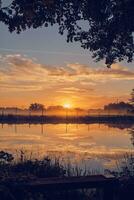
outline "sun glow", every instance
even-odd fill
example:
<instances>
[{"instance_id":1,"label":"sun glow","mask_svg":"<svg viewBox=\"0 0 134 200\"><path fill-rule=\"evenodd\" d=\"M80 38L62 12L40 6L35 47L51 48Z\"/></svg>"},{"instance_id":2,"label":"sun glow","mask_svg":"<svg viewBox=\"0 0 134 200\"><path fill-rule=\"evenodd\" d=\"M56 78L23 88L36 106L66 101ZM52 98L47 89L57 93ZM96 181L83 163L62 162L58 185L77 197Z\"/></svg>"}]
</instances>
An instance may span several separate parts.
<instances>
[{"instance_id":1,"label":"sun glow","mask_svg":"<svg viewBox=\"0 0 134 200\"><path fill-rule=\"evenodd\" d=\"M71 104L67 103L66 102L63 106L63 107L68 109L71 108Z\"/></svg>"}]
</instances>

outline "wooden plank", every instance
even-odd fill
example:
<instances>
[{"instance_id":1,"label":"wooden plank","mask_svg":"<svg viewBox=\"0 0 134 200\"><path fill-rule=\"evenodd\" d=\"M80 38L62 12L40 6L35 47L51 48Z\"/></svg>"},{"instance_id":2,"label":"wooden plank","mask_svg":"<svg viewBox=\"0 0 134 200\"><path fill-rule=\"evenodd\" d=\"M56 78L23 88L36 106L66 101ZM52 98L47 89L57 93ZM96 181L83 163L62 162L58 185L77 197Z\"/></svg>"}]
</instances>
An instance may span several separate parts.
<instances>
[{"instance_id":1,"label":"wooden plank","mask_svg":"<svg viewBox=\"0 0 134 200\"><path fill-rule=\"evenodd\" d=\"M77 177L68 177L58 178L60 177L54 178L43 178L32 181L22 182L10 182L9 180L8 185L8 187L13 187L17 189L22 188L40 190L60 190L73 189L92 188L103 188L107 187L111 188L116 186L118 184L118 180L114 178L106 178L105 176L101 175L97 175L93 176Z\"/></svg>"},{"instance_id":2,"label":"wooden plank","mask_svg":"<svg viewBox=\"0 0 134 200\"><path fill-rule=\"evenodd\" d=\"M41 192L61 191L65 190L82 189L87 188L85 189L96 188L104 189L102 190L103 192L102 199L105 200L113 200L117 199L118 192L119 180L114 178L115 177L108 177L108 178L102 175L97 175L93 176L88 176L82 177L84 176L78 177L64 177L58 178L60 177L50 178L45 178L30 180L28 181L27 179L19 181L15 181L17 180L12 178L10 180L9 178L7 182L5 179L5 182L0 182L0 185L4 185L7 188L14 193L16 193L16 192L22 195L23 195L23 192L25 189L32 192L32 193Z\"/></svg>"}]
</instances>

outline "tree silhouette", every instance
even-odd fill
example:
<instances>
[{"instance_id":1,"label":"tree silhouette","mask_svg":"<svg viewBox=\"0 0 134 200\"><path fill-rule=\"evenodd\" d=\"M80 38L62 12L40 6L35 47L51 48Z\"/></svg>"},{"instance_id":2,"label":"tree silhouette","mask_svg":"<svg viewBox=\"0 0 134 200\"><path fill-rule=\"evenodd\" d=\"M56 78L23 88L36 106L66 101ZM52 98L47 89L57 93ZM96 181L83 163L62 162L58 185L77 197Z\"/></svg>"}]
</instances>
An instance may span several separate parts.
<instances>
[{"instance_id":1,"label":"tree silhouette","mask_svg":"<svg viewBox=\"0 0 134 200\"><path fill-rule=\"evenodd\" d=\"M31 105L30 103L29 110L32 111L43 111L44 109L44 105L42 104L36 103L32 103Z\"/></svg>"},{"instance_id":2,"label":"tree silhouette","mask_svg":"<svg viewBox=\"0 0 134 200\"><path fill-rule=\"evenodd\" d=\"M110 110L123 111L129 111L133 109L133 106L131 104L123 102L118 102L120 103L111 103L107 105L104 106L104 110Z\"/></svg>"},{"instance_id":3,"label":"tree silhouette","mask_svg":"<svg viewBox=\"0 0 134 200\"><path fill-rule=\"evenodd\" d=\"M106 67L110 67L113 62L120 61L127 59L127 62L132 62L133 58L134 50L133 34L134 30L134 0L68 0L12 0L12 3L8 6L4 8L2 6L2 2L5 0L0 0L1 4L0 15L0 21L4 23L8 26L10 32L16 31L18 33L25 30L29 28L33 28L53 26L55 24L57 24L59 28L59 32L62 36L62 34L67 33L67 42L80 42L81 46L85 49L89 49L92 53L93 57L98 61L105 59Z\"/></svg>"}]
</instances>

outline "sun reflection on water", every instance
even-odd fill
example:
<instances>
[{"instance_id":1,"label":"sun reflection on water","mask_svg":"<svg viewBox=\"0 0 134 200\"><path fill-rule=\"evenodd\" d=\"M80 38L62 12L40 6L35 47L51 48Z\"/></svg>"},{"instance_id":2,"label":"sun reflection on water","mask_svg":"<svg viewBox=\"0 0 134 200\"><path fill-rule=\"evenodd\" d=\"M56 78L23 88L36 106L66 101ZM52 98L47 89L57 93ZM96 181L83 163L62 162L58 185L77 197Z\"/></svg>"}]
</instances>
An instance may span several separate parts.
<instances>
[{"instance_id":1,"label":"sun reflection on water","mask_svg":"<svg viewBox=\"0 0 134 200\"><path fill-rule=\"evenodd\" d=\"M94 124L87 125L83 124L51 124L47 124L41 125L39 124L35 125L22 124L18 125L5 125L0 127L0 150L7 150L13 152L22 149L28 152L33 152L33 155L39 156L41 157L46 154L50 153L55 155L59 155L67 158L70 154L69 158L74 160L74 156L77 161L84 159L89 162L89 160L93 162L93 159L96 164L100 162L101 165L105 166L109 166L109 167L115 163L115 157L121 157L124 153L128 152L130 153L134 153L133 147L131 143L130 136L127 129L122 130L118 128L113 128L106 125Z\"/></svg>"}]
</instances>

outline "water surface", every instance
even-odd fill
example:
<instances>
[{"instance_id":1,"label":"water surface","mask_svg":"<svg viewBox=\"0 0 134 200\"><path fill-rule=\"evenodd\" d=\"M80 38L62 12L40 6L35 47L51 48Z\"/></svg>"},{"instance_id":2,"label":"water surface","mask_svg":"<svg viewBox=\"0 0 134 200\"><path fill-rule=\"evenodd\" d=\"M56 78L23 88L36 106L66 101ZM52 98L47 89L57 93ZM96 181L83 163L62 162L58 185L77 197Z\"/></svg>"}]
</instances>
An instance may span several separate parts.
<instances>
[{"instance_id":1,"label":"water surface","mask_svg":"<svg viewBox=\"0 0 134 200\"><path fill-rule=\"evenodd\" d=\"M101 124L46 124L41 124L31 125L27 124L11 125L5 124L0 126L0 149L3 150L12 152L15 154L21 150L26 151L29 155L32 151L32 155L37 157L41 157L47 154L52 156L56 155L65 160L69 159L72 163L76 162L80 164L91 166L89 167L93 169L97 168L101 169L106 168L113 168L117 159L121 158L126 153L134 153L133 143L134 139L134 132L132 127L130 128L123 126L112 126Z\"/></svg>"}]
</instances>

